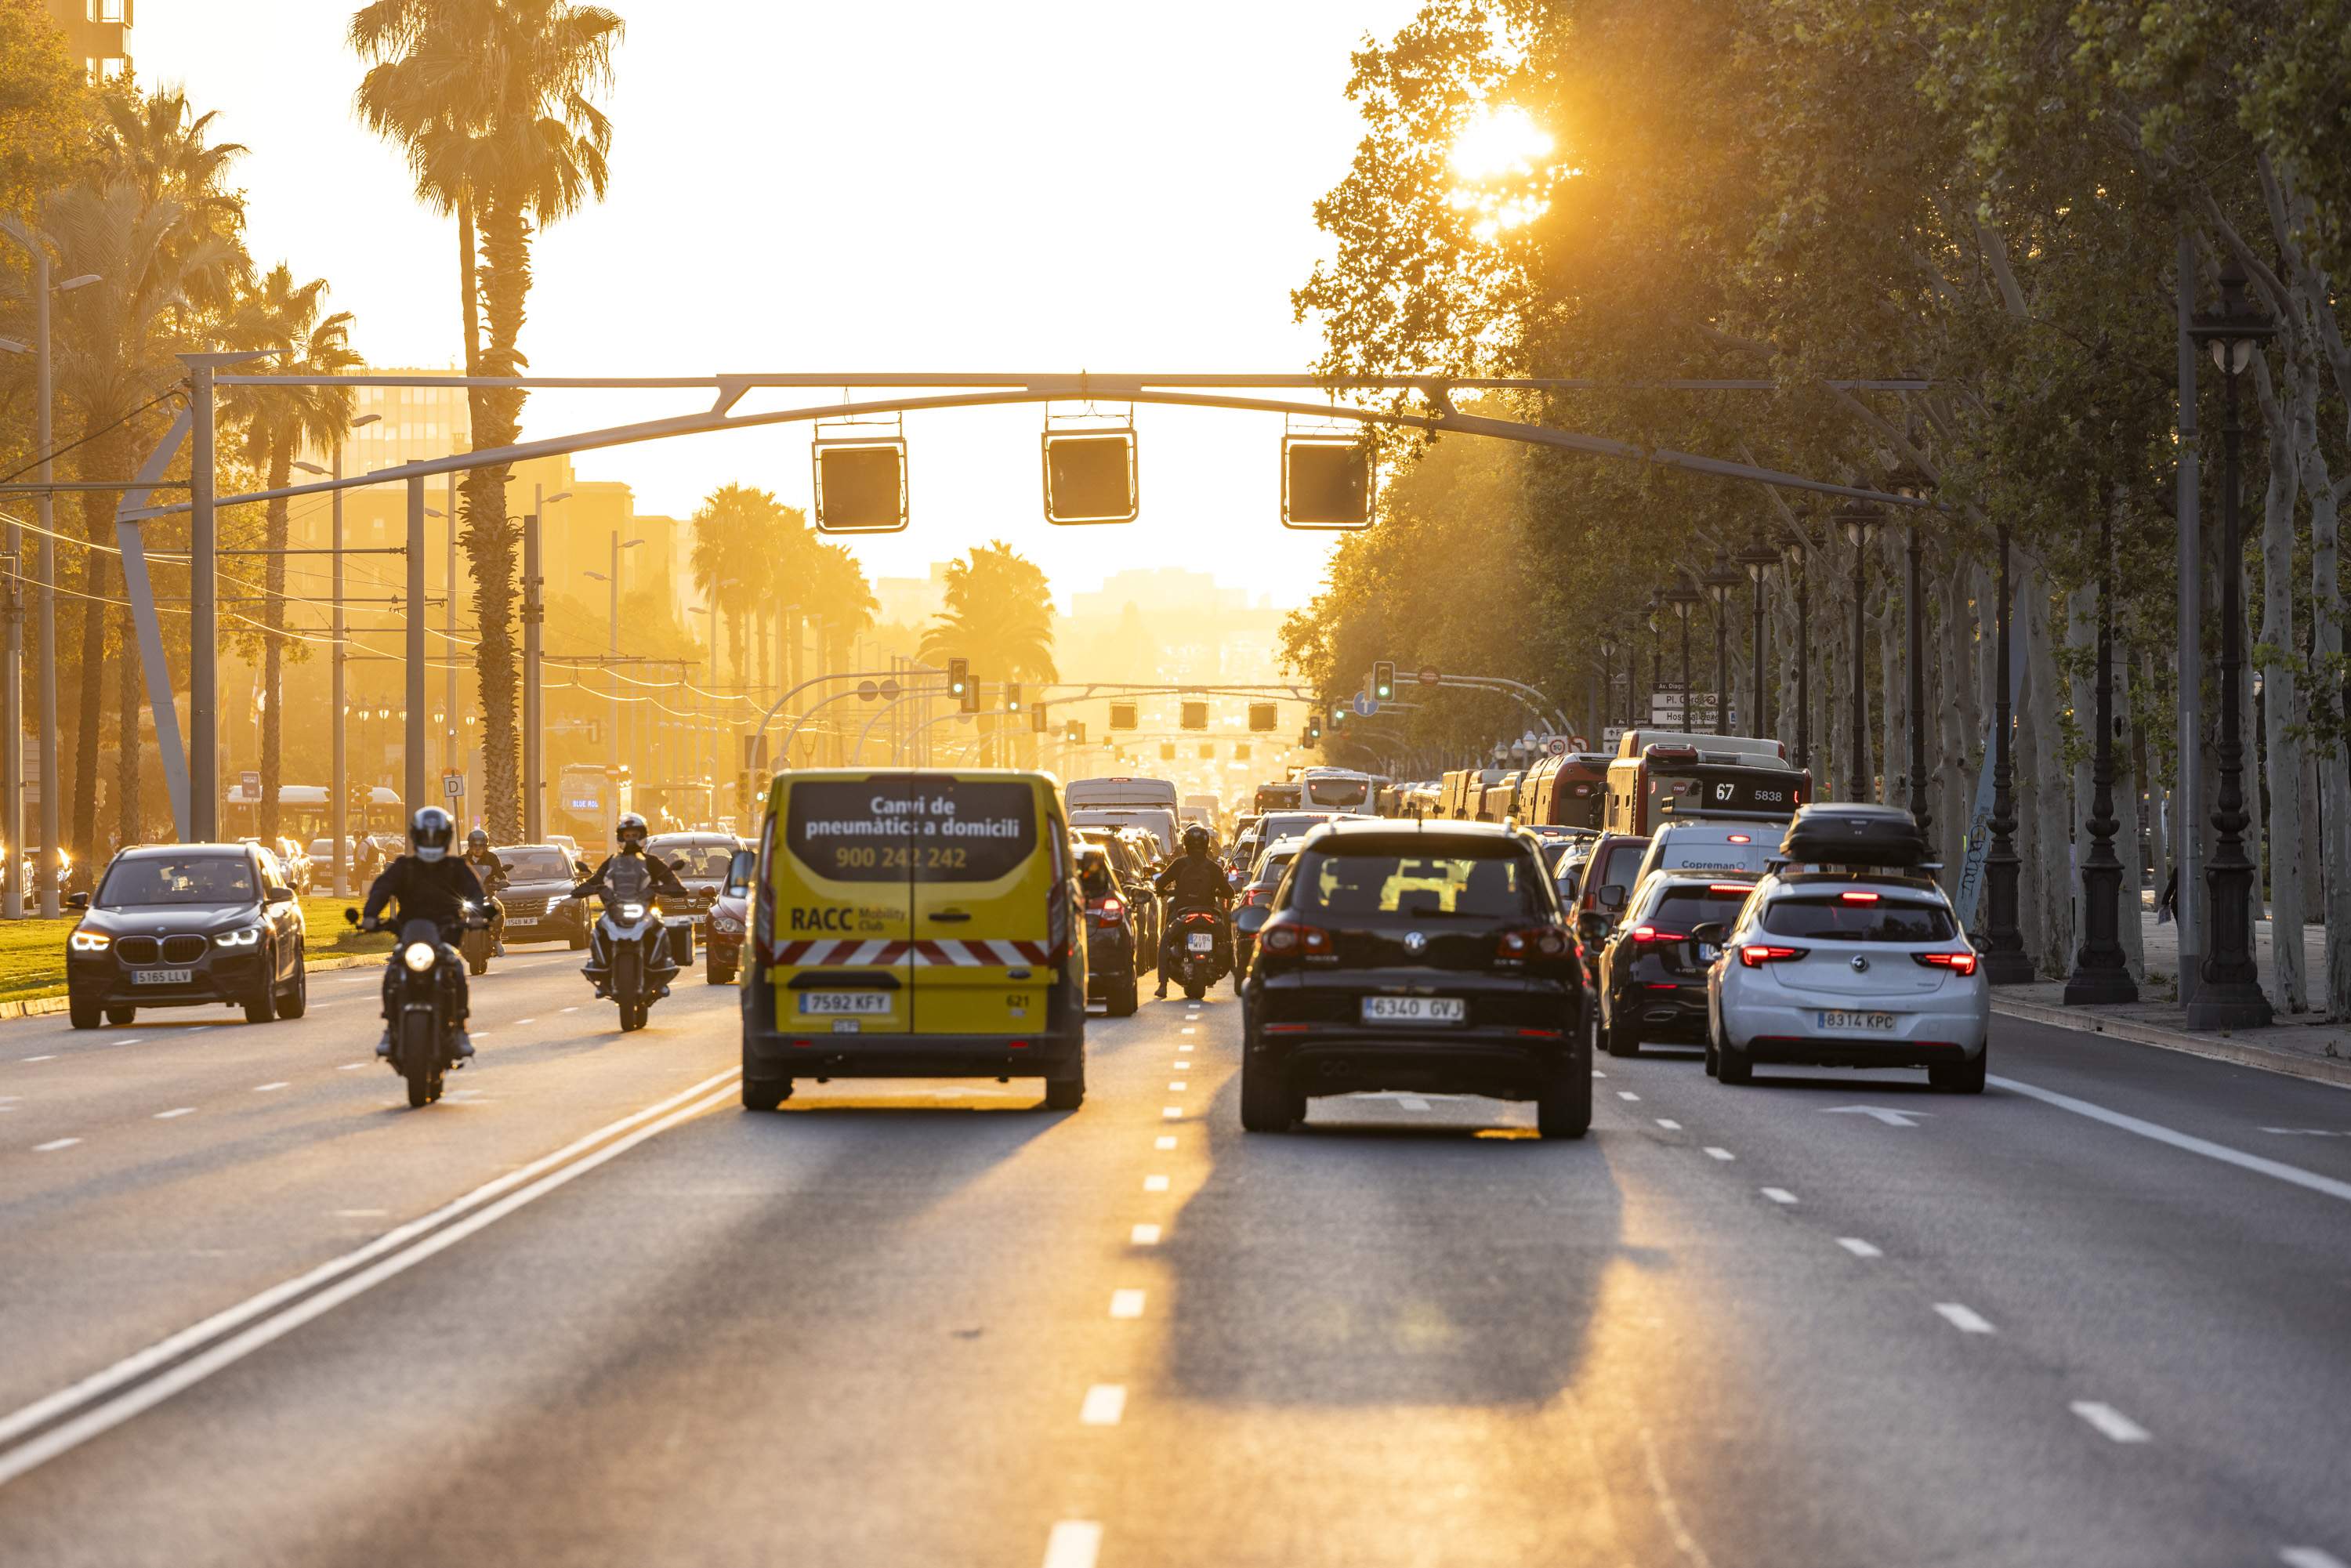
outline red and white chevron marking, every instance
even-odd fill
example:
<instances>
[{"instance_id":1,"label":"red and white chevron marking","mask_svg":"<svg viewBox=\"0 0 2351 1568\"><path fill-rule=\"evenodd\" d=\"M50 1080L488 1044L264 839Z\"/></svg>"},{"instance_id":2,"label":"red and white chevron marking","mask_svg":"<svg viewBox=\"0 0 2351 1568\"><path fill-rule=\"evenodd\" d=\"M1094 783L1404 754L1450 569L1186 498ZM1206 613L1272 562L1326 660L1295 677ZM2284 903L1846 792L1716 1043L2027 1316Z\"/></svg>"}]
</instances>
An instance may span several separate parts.
<instances>
[{"instance_id":1,"label":"red and white chevron marking","mask_svg":"<svg viewBox=\"0 0 2351 1568\"><path fill-rule=\"evenodd\" d=\"M920 941L817 939L774 943L769 962L785 967L892 967L911 960L917 967L990 967L1040 966L1048 962L1050 949L1047 943L1018 940L925 940Z\"/></svg>"}]
</instances>

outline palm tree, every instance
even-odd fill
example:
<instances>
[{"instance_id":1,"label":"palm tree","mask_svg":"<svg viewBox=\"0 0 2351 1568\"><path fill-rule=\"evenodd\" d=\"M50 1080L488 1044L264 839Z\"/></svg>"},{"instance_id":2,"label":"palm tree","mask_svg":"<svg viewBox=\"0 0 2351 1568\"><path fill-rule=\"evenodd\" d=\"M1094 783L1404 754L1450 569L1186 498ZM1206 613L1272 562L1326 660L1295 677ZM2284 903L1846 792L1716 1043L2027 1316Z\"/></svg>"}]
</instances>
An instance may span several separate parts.
<instances>
[{"instance_id":1,"label":"palm tree","mask_svg":"<svg viewBox=\"0 0 2351 1568\"><path fill-rule=\"evenodd\" d=\"M1052 657L1052 609L1049 581L1042 570L1000 540L969 550L967 558L947 566L944 614L923 632L919 654L935 665L954 655L969 658L974 680L1050 682L1058 678ZM1000 717L1000 705L982 707Z\"/></svg>"},{"instance_id":2,"label":"palm tree","mask_svg":"<svg viewBox=\"0 0 2351 1568\"><path fill-rule=\"evenodd\" d=\"M724 622L733 647L732 667L737 680L743 678L748 620L768 601L768 591L774 581L772 525L778 507L771 493L731 483L712 491L691 518L694 539L688 562L693 580L716 613L714 624ZM721 680L718 642L714 632L711 680Z\"/></svg>"},{"instance_id":3,"label":"palm tree","mask_svg":"<svg viewBox=\"0 0 2351 1568\"><path fill-rule=\"evenodd\" d=\"M373 0L352 16L348 38L369 67L358 92L358 108L370 128L403 146L420 198L458 219L465 363L470 375L518 376L528 363L517 346L529 287L531 235L606 193L611 124L590 96L609 84L622 19L605 7L563 0ZM520 828L514 622L517 529L506 512L507 467L470 469L461 501L461 534L475 577L486 813L493 834L516 835ZM511 445L517 434L525 395L519 389L474 389L470 397L475 449Z\"/></svg>"},{"instance_id":4,"label":"palm tree","mask_svg":"<svg viewBox=\"0 0 2351 1568\"><path fill-rule=\"evenodd\" d=\"M276 374L329 375L341 373L360 362L349 342L350 312L319 315L328 284L321 278L296 285L289 267L282 262L244 290L223 336L231 348L272 350ZM245 454L274 491L287 486L295 455L306 446L323 450L350 427L352 397L347 387L234 387L224 401L224 413L243 425ZM285 556L276 552L265 557L263 713L257 832L266 840L278 833L278 796L281 784ZM282 497L267 502L266 538L270 551L284 551L289 540L289 503Z\"/></svg>"}]
</instances>

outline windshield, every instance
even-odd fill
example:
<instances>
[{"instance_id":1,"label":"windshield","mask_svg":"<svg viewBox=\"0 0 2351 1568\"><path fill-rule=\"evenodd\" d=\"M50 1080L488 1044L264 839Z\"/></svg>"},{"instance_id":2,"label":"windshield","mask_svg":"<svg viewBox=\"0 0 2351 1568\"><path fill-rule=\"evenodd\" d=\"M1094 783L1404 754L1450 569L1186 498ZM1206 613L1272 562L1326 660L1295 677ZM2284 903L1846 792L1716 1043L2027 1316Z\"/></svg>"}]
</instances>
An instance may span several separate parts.
<instances>
[{"instance_id":1,"label":"windshield","mask_svg":"<svg viewBox=\"0 0 2351 1568\"><path fill-rule=\"evenodd\" d=\"M1305 780L1305 803L1314 806L1344 809L1360 807L1368 800L1371 785L1368 778L1317 777Z\"/></svg>"},{"instance_id":2,"label":"windshield","mask_svg":"<svg viewBox=\"0 0 2351 1568\"><path fill-rule=\"evenodd\" d=\"M1685 934L1702 923L1718 922L1727 925L1734 922L1752 889L1745 884L1724 884L1717 886L1676 885L1666 888L1641 918L1644 924Z\"/></svg>"},{"instance_id":3,"label":"windshield","mask_svg":"<svg viewBox=\"0 0 2351 1568\"><path fill-rule=\"evenodd\" d=\"M251 904L258 895L251 866L243 855L213 854L181 857L146 857L119 862L109 870L96 903L101 907L123 907Z\"/></svg>"},{"instance_id":4,"label":"windshield","mask_svg":"<svg viewBox=\"0 0 2351 1568\"><path fill-rule=\"evenodd\" d=\"M1301 907L1339 916L1392 915L1420 918L1448 915L1492 918L1533 917L1542 911L1533 884L1540 873L1531 859L1513 846L1498 846L1498 853L1440 856L1365 852L1312 852L1302 856L1298 877Z\"/></svg>"},{"instance_id":5,"label":"windshield","mask_svg":"<svg viewBox=\"0 0 2351 1568\"><path fill-rule=\"evenodd\" d=\"M504 849L497 852L507 868L510 879L520 881L547 880L570 880L572 873L569 861L559 852L551 849Z\"/></svg>"},{"instance_id":6,"label":"windshield","mask_svg":"<svg viewBox=\"0 0 2351 1568\"><path fill-rule=\"evenodd\" d=\"M1947 942L1956 936L1956 925L1949 909L1938 904L1830 896L1778 899L1764 910L1763 929L1771 935L1813 939L1899 943Z\"/></svg>"},{"instance_id":7,"label":"windshield","mask_svg":"<svg viewBox=\"0 0 2351 1568\"><path fill-rule=\"evenodd\" d=\"M731 843L697 842L674 845L649 845L649 851L672 865L682 877L713 880L724 879L735 849Z\"/></svg>"},{"instance_id":8,"label":"windshield","mask_svg":"<svg viewBox=\"0 0 2351 1568\"><path fill-rule=\"evenodd\" d=\"M1082 892L1089 900L1115 896L1119 890L1105 859L1099 855L1088 855L1081 862L1080 882Z\"/></svg>"},{"instance_id":9,"label":"windshield","mask_svg":"<svg viewBox=\"0 0 2351 1568\"><path fill-rule=\"evenodd\" d=\"M1252 880L1262 884L1278 882L1282 872L1295 858L1295 850L1266 853L1258 862Z\"/></svg>"}]
</instances>

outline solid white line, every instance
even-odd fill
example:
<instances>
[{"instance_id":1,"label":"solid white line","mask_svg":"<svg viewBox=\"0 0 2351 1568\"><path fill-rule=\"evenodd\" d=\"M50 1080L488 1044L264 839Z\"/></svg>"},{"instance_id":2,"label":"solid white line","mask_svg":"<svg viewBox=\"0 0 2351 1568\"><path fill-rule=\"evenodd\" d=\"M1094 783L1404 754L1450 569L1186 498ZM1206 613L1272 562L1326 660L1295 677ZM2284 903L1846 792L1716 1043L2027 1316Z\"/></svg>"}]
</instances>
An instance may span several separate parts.
<instances>
[{"instance_id":1,"label":"solid white line","mask_svg":"<svg viewBox=\"0 0 2351 1568\"><path fill-rule=\"evenodd\" d=\"M735 1099L737 1091L730 1085L602 1146L327 1289L299 1301L172 1368L0 1456L0 1486L53 1458L131 1419L382 1282L396 1276L664 1131ZM7 1419L12 1424L26 1413L21 1410Z\"/></svg>"},{"instance_id":2,"label":"solid white line","mask_svg":"<svg viewBox=\"0 0 2351 1568\"><path fill-rule=\"evenodd\" d=\"M254 1092L275 1092L291 1086L287 1081L278 1081L256 1086Z\"/></svg>"},{"instance_id":3,"label":"solid white line","mask_svg":"<svg viewBox=\"0 0 2351 1568\"><path fill-rule=\"evenodd\" d=\"M1628 1102L1636 1102L1641 1098L1636 1092L1629 1091L1617 1091L1620 1099Z\"/></svg>"},{"instance_id":4,"label":"solid white line","mask_svg":"<svg viewBox=\"0 0 2351 1568\"><path fill-rule=\"evenodd\" d=\"M34 1152L47 1153L59 1151L80 1144L82 1140L78 1137L63 1137L34 1146Z\"/></svg>"},{"instance_id":5,"label":"solid white line","mask_svg":"<svg viewBox=\"0 0 2351 1568\"><path fill-rule=\"evenodd\" d=\"M388 1210L381 1208L357 1208L334 1211L337 1218L382 1218L388 1216Z\"/></svg>"},{"instance_id":6,"label":"solid white line","mask_svg":"<svg viewBox=\"0 0 2351 1568\"><path fill-rule=\"evenodd\" d=\"M655 1104L608 1124L530 1164L498 1177L424 1215L171 1335L68 1386L0 1417L0 1442L6 1441L277 1308L288 1300L395 1249L440 1225L525 1184L614 1134L658 1116L739 1076L739 1069L730 1069Z\"/></svg>"},{"instance_id":7,"label":"solid white line","mask_svg":"<svg viewBox=\"0 0 2351 1568\"><path fill-rule=\"evenodd\" d=\"M2118 1443L2140 1443L2151 1440L2149 1433L2110 1406L2100 1402L2076 1401L2070 1405L2072 1411L2105 1436Z\"/></svg>"},{"instance_id":8,"label":"solid white line","mask_svg":"<svg viewBox=\"0 0 2351 1568\"><path fill-rule=\"evenodd\" d=\"M1873 1259L1884 1256L1881 1249L1865 1239L1848 1237L1837 1239L1839 1245L1855 1257L1863 1259Z\"/></svg>"},{"instance_id":9,"label":"solid white line","mask_svg":"<svg viewBox=\"0 0 2351 1568\"><path fill-rule=\"evenodd\" d=\"M1415 1096L1400 1096L1397 1103L1402 1108L1409 1112L1427 1112L1430 1108L1429 1103L1425 1099Z\"/></svg>"},{"instance_id":10,"label":"solid white line","mask_svg":"<svg viewBox=\"0 0 2351 1568\"><path fill-rule=\"evenodd\" d=\"M1162 1231L1161 1227L1155 1224L1136 1224L1131 1228L1130 1244L1136 1246L1155 1246L1160 1241Z\"/></svg>"},{"instance_id":11,"label":"solid white line","mask_svg":"<svg viewBox=\"0 0 2351 1568\"><path fill-rule=\"evenodd\" d=\"M1095 1385L1089 1388L1081 1403L1081 1424L1091 1426L1116 1426L1121 1419L1125 1403L1125 1388L1117 1385Z\"/></svg>"},{"instance_id":12,"label":"solid white line","mask_svg":"<svg viewBox=\"0 0 2351 1568\"><path fill-rule=\"evenodd\" d=\"M1731 1161L1736 1157L1726 1148L1709 1145L1705 1147L1704 1151L1708 1155L1719 1161Z\"/></svg>"},{"instance_id":13,"label":"solid white line","mask_svg":"<svg viewBox=\"0 0 2351 1568\"><path fill-rule=\"evenodd\" d=\"M1990 1334L1995 1332L1991 1323L1971 1309L1962 1304L1954 1302L1939 1302L1934 1304L1934 1311L1960 1332L1980 1334Z\"/></svg>"},{"instance_id":14,"label":"solid white line","mask_svg":"<svg viewBox=\"0 0 2351 1568\"><path fill-rule=\"evenodd\" d=\"M2280 1549L2278 1559L2289 1568L2347 1568L2343 1561L2320 1548L2309 1546L2291 1546Z\"/></svg>"},{"instance_id":15,"label":"solid white line","mask_svg":"<svg viewBox=\"0 0 2351 1568\"><path fill-rule=\"evenodd\" d=\"M1666 1118L1656 1118L1656 1124L1663 1129L1670 1131L1681 1131L1681 1124L1677 1121Z\"/></svg>"},{"instance_id":16,"label":"solid white line","mask_svg":"<svg viewBox=\"0 0 2351 1568\"><path fill-rule=\"evenodd\" d=\"M156 1113L152 1119L172 1119L194 1113L194 1107L178 1107Z\"/></svg>"},{"instance_id":17,"label":"solid white line","mask_svg":"<svg viewBox=\"0 0 2351 1568\"><path fill-rule=\"evenodd\" d=\"M1760 1189L1761 1194L1775 1203L1785 1205L1792 1205L1798 1201L1795 1195L1786 1189L1774 1186L1764 1186Z\"/></svg>"},{"instance_id":18,"label":"solid white line","mask_svg":"<svg viewBox=\"0 0 2351 1568\"><path fill-rule=\"evenodd\" d=\"M1122 1288L1113 1291L1110 1306L1110 1315L1116 1319L1139 1319L1143 1314L1146 1294L1142 1289Z\"/></svg>"},{"instance_id":19,"label":"solid white line","mask_svg":"<svg viewBox=\"0 0 2351 1568\"><path fill-rule=\"evenodd\" d=\"M1155 1139L1155 1148L1162 1151L1174 1150L1177 1145L1177 1139L1173 1135L1160 1135Z\"/></svg>"},{"instance_id":20,"label":"solid white line","mask_svg":"<svg viewBox=\"0 0 2351 1568\"><path fill-rule=\"evenodd\" d=\"M1988 1082L2155 1141L2336 1198L2351 1202L2351 1184L2265 1157L2250 1154L2017 1080L1991 1075Z\"/></svg>"},{"instance_id":21,"label":"solid white line","mask_svg":"<svg viewBox=\"0 0 2351 1568\"><path fill-rule=\"evenodd\" d=\"M1055 1523L1052 1527L1043 1560L1043 1568L1094 1568L1103 1528L1096 1521L1066 1520Z\"/></svg>"},{"instance_id":22,"label":"solid white line","mask_svg":"<svg viewBox=\"0 0 2351 1568\"><path fill-rule=\"evenodd\" d=\"M1165 1175L1155 1175L1145 1176L1143 1188L1147 1192L1165 1192L1169 1190L1169 1178Z\"/></svg>"}]
</instances>

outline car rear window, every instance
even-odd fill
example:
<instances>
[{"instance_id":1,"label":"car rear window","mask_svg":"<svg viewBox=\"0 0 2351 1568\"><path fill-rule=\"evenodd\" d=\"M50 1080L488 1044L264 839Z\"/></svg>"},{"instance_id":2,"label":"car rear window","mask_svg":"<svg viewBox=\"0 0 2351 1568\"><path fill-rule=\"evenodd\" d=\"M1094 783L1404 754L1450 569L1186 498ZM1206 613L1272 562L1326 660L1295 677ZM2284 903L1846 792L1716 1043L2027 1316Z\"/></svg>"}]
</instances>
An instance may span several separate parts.
<instances>
[{"instance_id":1,"label":"car rear window","mask_svg":"<svg viewBox=\"0 0 2351 1568\"><path fill-rule=\"evenodd\" d=\"M1267 854L1260 859L1252 879L1256 883L1269 884L1279 882L1281 873L1295 859L1295 851Z\"/></svg>"},{"instance_id":2,"label":"car rear window","mask_svg":"<svg viewBox=\"0 0 2351 1568\"><path fill-rule=\"evenodd\" d=\"M730 842L688 843L664 845L657 841L648 849L679 872L682 876L712 879L724 878L735 848Z\"/></svg>"},{"instance_id":3,"label":"car rear window","mask_svg":"<svg viewBox=\"0 0 2351 1568\"><path fill-rule=\"evenodd\" d=\"M1686 932L1700 923L1718 922L1727 925L1734 921L1752 889L1744 884L1669 886L1663 891L1643 920L1657 926Z\"/></svg>"},{"instance_id":4,"label":"car rear window","mask_svg":"<svg viewBox=\"0 0 2351 1568\"><path fill-rule=\"evenodd\" d=\"M1956 925L1949 910L1942 904L1904 900L1853 901L1841 896L1811 896L1774 899L1763 912L1763 929L1771 935L1804 938L1870 942L1917 943L1949 941L1956 936Z\"/></svg>"},{"instance_id":5,"label":"car rear window","mask_svg":"<svg viewBox=\"0 0 2351 1568\"><path fill-rule=\"evenodd\" d=\"M883 776L865 780L810 780L793 785L785 831L786 850L811 872L827 879L867 883L903 881L953 883L996 880L1019 869L1036 848L1037 828L1034 789L1029 783L998 779L967 780L925 776Z\"/></svg>"},{"instance_id":6,"label":"car rear window","mask_svg":"<svg viewBox=\"0 0 2351 1568\"><path fill-rule=\"evenodd\" d=\"M1768 834L1745 834L1746 842L1730 841L1710 833L1670 836L1660 852L1659 869L1684 869L1763 872L1776 849L1776 840L1771 844L1761 841Z\"/></svg>"},{"instance_id":7,"label":"car rear window","mask_svg":"<svg viewBox=\"0 0 2351 1568\"><path fill-rule=\"evenodd\" d=\"M115 908L167 905L235 904L255 902L258 896L251 866L245 856L214 853L186 856L155 856L119 862L109 870L96 902L99 906Z\"/></svg>"},{"instance_id":8,"label":"car rear window","mask_svg":"<svg viewBox=\"0 0 2351 1568\"><path fill-rule=\"evenodd\" d=\"M1497 844L1489 854L1465 848L1450 854L1311 852L1301 855L1295 878L1301 907L1340 916L1393 914L1416 917L1447 915L1495 918L1537 915L1542 910L1534 884L1541 875L1536 862L1514 845Z\"/></svg>"}]
</instances>

